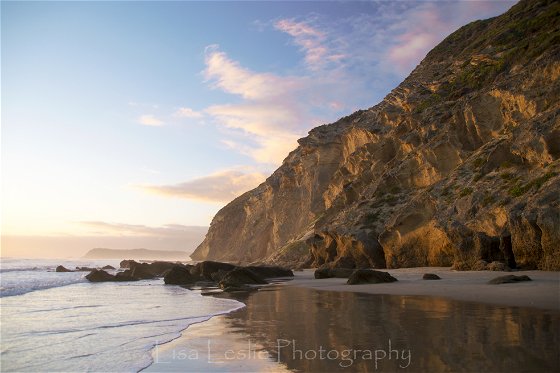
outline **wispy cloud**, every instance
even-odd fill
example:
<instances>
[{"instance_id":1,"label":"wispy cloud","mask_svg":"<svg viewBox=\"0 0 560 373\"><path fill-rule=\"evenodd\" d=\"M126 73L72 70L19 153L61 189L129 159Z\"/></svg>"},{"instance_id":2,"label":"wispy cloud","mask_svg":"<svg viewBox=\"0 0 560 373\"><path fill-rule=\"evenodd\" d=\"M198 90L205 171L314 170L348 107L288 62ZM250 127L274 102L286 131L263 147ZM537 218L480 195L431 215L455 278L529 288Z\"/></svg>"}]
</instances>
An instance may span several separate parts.
<instances>
[{"instance_id":1,"label":"wispy cloud","mask_svg":"<svg viewBox=\"0 0 560 373\"><path fill-rule=\"evenodd\" d=\"M196 111L191 108L186 107L182 107L177 110L174 114L175 117L182 118L199 118L203 117L203 113Z\"/></svg>"},{"instance_id":2,"label":"wispy cloud","mask_svg":"<svg viewBox=\"0 0 560 373\"><path fill-rule=\"evenodd\" d=\"M297 138L303 135L304 123L309 122L298 99L298 93L305 89L307 81L305 77L283 76L270 73L258 73L242 67L238 62L231 59L215 45L206 49L206 67L204 74L209 84L228 93L239 96L245 100L241 103L217 105L213 105L205 109L205 113L209 115L219 125L225 128L238 130L242 132L248 141L241 144L235 140L228 139L226 143L233 149L240 150L244 154L251 157L258 162L279 165L288 152L297 146Z\"/></svg>"},{"instance_id":3,"label":"wispy cloud","mask_svg":"<svg viewBox=\"0 0 560 373\"><path fill-rule=\"evenodd\" d=\"M315 28L305 21L297 21L294 19L282 19L275 22L274 27L278 30L288 34L293 37L294 44L300 47L300 49L305 55L304 59L308 68L312 70L317 70L324 67L329 63L339 61L346 56L342 53L337 53L331 48L326 45L328 39L326 32Z\"/></svg>"},{"instance_id":4,"label":"wispy cloud","mask_svg":"<svg viewBox=\"0 0 560 373\"><path fill-rule=\"evenodd\" d=\"M271 100L285 95L289 92L298 88L300 84L297 78L281 77L272 73L257 73L241 66L238 62L231 59L227 56L225 52L220 51L218 45L211 45L206 48L205 53L205 61L206 67L203 74L213 87L222 89L225 92L237 95L250 100Z\"/></svg>"},{"instance_id":5,"label":"wispy cloud","mask_svg":"<svg viewBox=\"0 0 560 373\"><path fill-rule=\"evenodd\" d=\"M161 126L165 123L161 120L152 115L142 115L138 118L138 122L143 125L150 126Z\"/></svg>"},{"instance_id":6,"label":"wispy cloud","mask_svg":"<svg viewBox=\"0 0 560 373\"><path fill-rule=\"evenodd\" d=\"M222 203L230 201L247 191L253 189L265 180L266 175L262 173L248 170L245 168L236 168L228 170L220 171L203 177L172 185L148 186L139 187L149 192L171 197Z\"/></svg>"},{"instance_id":7,"label":"wispy cloud","mask_svg":"<svg viewBox=\"0 0 560 373\"><path fill-rule=\"evenodd\" d=\"M205 234L207 230L207 227L194 226L188 226L176 224L170 224L158 227L120 223L97 221L83 221L79 224L92 230L89 232L92 234L101 234L121 236L182 236L196 234Z\"/></svg>"}]
</instances>

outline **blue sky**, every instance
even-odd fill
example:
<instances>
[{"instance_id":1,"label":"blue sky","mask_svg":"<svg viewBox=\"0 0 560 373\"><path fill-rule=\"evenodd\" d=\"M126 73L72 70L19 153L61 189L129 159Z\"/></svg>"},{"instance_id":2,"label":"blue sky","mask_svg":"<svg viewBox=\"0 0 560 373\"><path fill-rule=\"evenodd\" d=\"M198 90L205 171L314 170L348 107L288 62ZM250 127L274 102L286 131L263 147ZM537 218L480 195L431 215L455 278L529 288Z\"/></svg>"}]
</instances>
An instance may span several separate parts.
<instances>
[{"instance_id":1,"label":"blue sky","mask_svg":"<svg viewBox=\"0 0 560 373\"><path fill-rule=\"evenodd\" d=\"M309 129L377 103L409 73L432 47L457 28L471 21L500 14L513 5L510 1L396 2L110 2L1 2L2 114L2 236L145 236L175 234L184 226L207 226L216 211L236 196L258 185L269 175Z\"/></svg>"}]
</instances>

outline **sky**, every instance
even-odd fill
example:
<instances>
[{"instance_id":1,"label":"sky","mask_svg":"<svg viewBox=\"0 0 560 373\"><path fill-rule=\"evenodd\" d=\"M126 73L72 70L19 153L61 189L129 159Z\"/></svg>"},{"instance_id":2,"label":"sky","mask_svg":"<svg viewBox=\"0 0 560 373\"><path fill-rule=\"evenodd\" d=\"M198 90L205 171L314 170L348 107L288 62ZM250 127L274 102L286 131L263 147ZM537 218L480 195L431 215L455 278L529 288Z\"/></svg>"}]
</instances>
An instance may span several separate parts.
<instances>
[{"instance_id":1,"label":"sky","mask_svg":"<svg viewBox=\"0 0 560 373\"><path fill-rule=\"evenodd\" d=\"M185 1L81 1L53 2L1 1L1 208L2 256L39 256L80 255L97 242L105 247L136 248L143 237L152 249L193 250L216 212L235 197L259 185L270 175L310 129L376 104L403 80L434 46L459 27L471 21L499 15L515 4L510 1L335 1L320 2L256 1L205 2Z\"/></svg>"}]
</instances>

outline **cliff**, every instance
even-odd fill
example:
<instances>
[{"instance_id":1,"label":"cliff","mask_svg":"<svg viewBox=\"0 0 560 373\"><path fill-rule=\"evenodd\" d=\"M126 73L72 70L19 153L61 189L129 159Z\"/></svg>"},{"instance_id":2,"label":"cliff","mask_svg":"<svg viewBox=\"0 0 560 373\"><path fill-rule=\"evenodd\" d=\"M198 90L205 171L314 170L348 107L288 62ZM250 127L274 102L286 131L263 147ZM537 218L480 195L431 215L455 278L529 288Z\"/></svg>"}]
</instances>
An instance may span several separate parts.
<instances>
[{"instance_id":1,"label":"cliff","mask_svg":"<svg viewBox=\"0 0 560 373\"><path fill-rule=\"evenodd\" d=\"M299 146L264 183L234 200L218 212L203 243L193 253L192 258L242 262L265 262L295 266L396 267L453 265L459 269L483 269L488 262L501 261L512 267L560 270L560 103L559 99L560 53L560 3L553 1L522 1L501 16L468 24L452 34L430 52L411 74L379 104L310 131L308 136L299 140Z\"/></svg>"}]
</instances>

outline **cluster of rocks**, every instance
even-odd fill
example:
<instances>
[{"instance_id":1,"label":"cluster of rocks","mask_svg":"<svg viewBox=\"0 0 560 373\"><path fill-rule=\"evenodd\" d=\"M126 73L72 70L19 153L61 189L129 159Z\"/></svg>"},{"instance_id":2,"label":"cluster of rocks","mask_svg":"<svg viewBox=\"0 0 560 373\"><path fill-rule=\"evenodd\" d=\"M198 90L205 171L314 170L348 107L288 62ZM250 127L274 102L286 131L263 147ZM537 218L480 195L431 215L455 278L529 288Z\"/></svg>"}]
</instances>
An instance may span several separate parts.
<instances>
[{"instance_id":1,"label":"cluster of rocks","mask_svg":"<svg viewBox=\"0 0 560 373\"><path fill-rule=\"evenodd\" d=\"M158 261L151 263L139 263L133 260L124 260L119 264L124 271L111 274L101 269L93 269L85 278L92 282L125 281L135 281L163 277L165 284L195 286L193 285L218 286L225 291L251 290L251 285L260 285L269 283L265 279L279 277L294 277L291 270L275 266L246 266L242 267L227 263L206 261L191 265L179 263Z\"/></svg>"},{"instance_id":2,"label":"cluster of rocks","mask_svg":"<svg viewBox=\"0 0 560 373\"><path fill-rule=\"evenodd\" d=\"M199 284L210 285L216 285L225 291L240 291L249 290L255 285L261 285L269 283L265 279L281 277L294 277L293 272L291 270L276 266L237 266L232 264L212 261L204 261L193 265L175 265L164 277L164 283L174 285L185 285L190 286Z\"/></svg>"},{"instance_id":3,"label":"cluster of rocks","mask_svg":"<svg viewBox=\"0 0 560 373\"><path fill-rule=\"evenodd\" d=\"M120 262L120 268L125 269L124 271L111 274L103 269L93 269L86 277L90 282L127 281L137 281L145 279L151 279L165 275L169 270L177 264L172 262L157 261L150 263L139 263L133 260L124 260Z\"/></svg>"},{"instance_id":4,"label":"cluster of rocks","mask_svg":"<svg viewBox=\"0 0 560 373\"><path fill-rule=\"evenodd\" d=\"M92 271L97 270L97 268L85 267L77 267L73 270L67 268L61 265L60 265L56 267L55 272L88 272ZM108 265L101 267L102 270L114 270L116 269L112 266Z\"/></svg>"}]
</instances>

